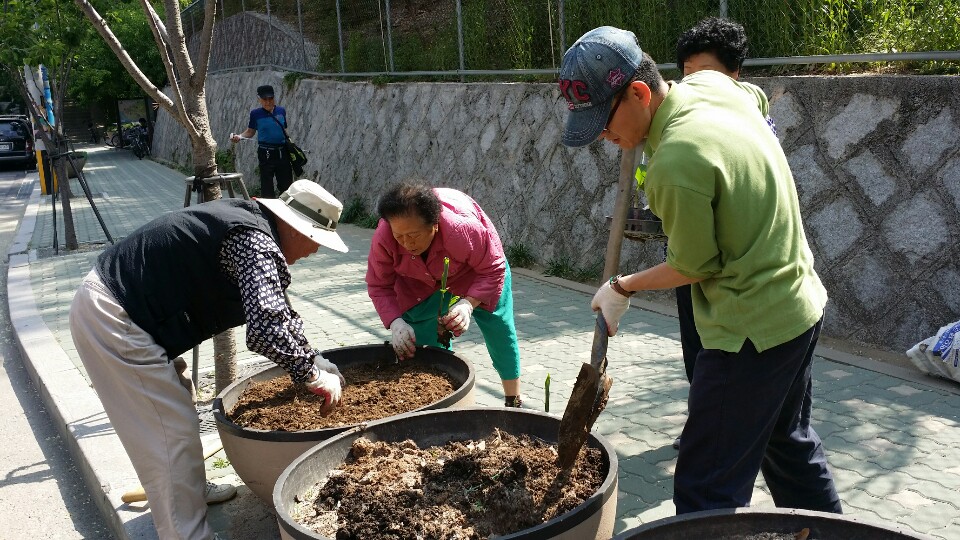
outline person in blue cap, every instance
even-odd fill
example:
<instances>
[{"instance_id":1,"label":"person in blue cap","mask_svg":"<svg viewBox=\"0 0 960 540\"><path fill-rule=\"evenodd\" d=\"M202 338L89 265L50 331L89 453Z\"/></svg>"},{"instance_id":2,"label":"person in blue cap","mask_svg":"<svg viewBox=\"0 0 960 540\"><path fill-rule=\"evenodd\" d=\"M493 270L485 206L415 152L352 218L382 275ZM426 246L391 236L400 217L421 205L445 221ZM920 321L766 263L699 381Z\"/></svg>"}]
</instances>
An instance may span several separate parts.
<instances>
[{"instance_id":1,"label":"person in blue cap","mask_svg":"<svg viewBox=\"0 0 960 540\"><path fill-rule=\"evenodd\" d=\"M276 104L274 89L271 85L262 85L256 88L260 107L250 110L248 126L241 134L231 134L230 141L235 142L253 137L256 133L258 146L257 152L260 175L260 195L265 198L276 198L278 192L283 193L293 182L293 173L287 148L287 137L284 130L288 127L285 108Z\"/></svg>"},{"instance_id":2,"label":"person in blue cap","mask_svg":"<svg viewBox=\"0 0 960 540\"><path fill-rule=\"evenodd\" d=\"M785 154L765 119L769 106L763 92L714 70L704 70L669 84L662 79L652 58L642 51L633 32L602 26L583 35L564 55L558 83L569 110L561 139L566 146L581 147L603 138L625 149L642 146L649 159L645 190L652 212L661 218L668 241L667 261L637 273L613 277L599 288L590 305L607 319L611 335L615 335L634 291L692 286L694 316L703 346L697 357L688 401L689 415L683 431L674 480L674 501L678 513L749 506L757 475L762 472L777 506L840 513L841 505L819 436L811 425L812 393L811 361L820 332L827 293L813 267L813 257L804 235L797 193Z\"/></svg>"}]
</instances>

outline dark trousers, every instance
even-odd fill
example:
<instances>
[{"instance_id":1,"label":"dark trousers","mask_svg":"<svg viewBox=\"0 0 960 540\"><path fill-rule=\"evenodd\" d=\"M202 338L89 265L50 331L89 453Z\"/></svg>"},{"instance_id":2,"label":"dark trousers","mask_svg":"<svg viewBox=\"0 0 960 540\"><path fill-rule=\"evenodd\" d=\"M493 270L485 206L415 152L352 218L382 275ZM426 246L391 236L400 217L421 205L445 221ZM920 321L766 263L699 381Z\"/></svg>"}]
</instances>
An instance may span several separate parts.
<instances>
[{"instance_id":1,"label":"dark trousers","mask_svg":"<svg viewBox=\"0 0 960 540\"><path fill-rule=\"evenodd\" d=\"M711 509L749 506L757 473L762 472L777 506L840 513L841 506L819 437L810 424L812 400L811 361L822 324L822 319L802 335L786 343L760 353L748 339L738 354L704 348L697 357L689 399L689 416L683 431L674 481L674 500L678 514Z\"/></svg>"},{"instance_id":2,"label":"dark trousers","mask_svg":"<svg viewBox=\"0 0 960 540\"><path fill-rule=\"evenodd\" d=\"M282 147L270 147L258 146L258 157L260 173L261 198L277 198L279 193L283 193L291 185L293 176L288 154L286 149ZM276 191L274 187L274 178L276 178Z\"/></svg>"},{"instance_id":3,"label":"dark trousers","mask_svg":"<svg viewBox=\"0 0 960 540\"><path fill-rule=\"evenodd\" d=\"M703 347L694 320L691 285L686 285L675 288L680 330L680 336L684 365L688 382L692 382L697 355Z\"/></svg>"}]
</instances>

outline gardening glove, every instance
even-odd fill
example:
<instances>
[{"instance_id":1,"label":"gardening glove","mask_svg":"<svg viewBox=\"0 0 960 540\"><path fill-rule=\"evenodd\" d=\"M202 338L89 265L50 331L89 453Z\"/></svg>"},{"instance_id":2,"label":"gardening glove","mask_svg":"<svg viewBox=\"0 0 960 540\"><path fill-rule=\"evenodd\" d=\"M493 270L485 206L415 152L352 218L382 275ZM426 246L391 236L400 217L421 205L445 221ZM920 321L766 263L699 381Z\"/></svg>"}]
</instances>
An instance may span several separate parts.
<instances>
[{"instance_id":1,"label":"gardening glove","mask_svg":"<svg viewBox=\"0 0 960 540\"><path fill-rule=\"evenodd\" d=\"M413 357L416 350L416 343L415 334L413 328L400 317L397 317L390 325L390 329L392 333L391 344L398 358L402 360Z\"/></svg>"},{"instance_id":2,"label":"gardening glove","mask_svg":"<svg viewBox=\"0 0 960 540\"><path fill-rule=\"evenodd\" d=\"M607 323L609 335L611 336L615 335L618 329L620 319L626 312L629 306L630 299L613 289L610 282L606 281L598 290L592 300L591 305L593 311L600 311L603 315Z\"/></svg>"},{"instance_id":3,"label":"gardening glove","mask_svg":"<svg viewBox=\"0 0 960 540\"><path fill-rule=\"evenodd\" d=\"M320 414L325 417L340 403L342 390L340 378L335 374L320 370L315 367L312 371L311 375L306 382L306 388L313 393L324 398L324 402L320 409Z\"/></svg>"},{"instance_id":4,"label":"gardening glove","mask_svg":"<svg viewBox=\"0 0 960 540\"><path fill-rule=\"evenodd\" d=\"M455 337L458 337L468 330L470 323L470 317L474 309L471 303L465 298L462 298L449 309L448 313L440 318L441 323L444 327L452 332Z\"/></svg>"},{"instance_id":5,"label":"gardening glove","mask_svg":"<svg viewBox=\"0 0 960 540\"><path fill-rule=\"evenodd\" d=\"M313 358L313 364L318 370L327 372L337 376L340 380L341 386L346 386L345 378L342 375L337 366L325 358L318 352Z\"/></svg>"}]
</instances>

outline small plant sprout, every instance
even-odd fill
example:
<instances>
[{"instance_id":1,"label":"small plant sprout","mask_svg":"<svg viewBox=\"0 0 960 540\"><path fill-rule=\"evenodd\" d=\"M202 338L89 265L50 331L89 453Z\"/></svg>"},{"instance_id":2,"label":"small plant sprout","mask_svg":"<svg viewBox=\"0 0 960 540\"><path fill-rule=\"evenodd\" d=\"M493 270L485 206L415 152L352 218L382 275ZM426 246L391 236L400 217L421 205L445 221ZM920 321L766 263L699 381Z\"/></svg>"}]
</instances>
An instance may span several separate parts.
<instances>
[{"instance_id":1,"label":"small plant sprout","mask_svg":"<svg viewBox=\"0 0 960 540\"><path fill-rule=\"evenodd\" d=\"M548 373L545 380L544 384L545 392L545 402L544 409L545 407L545 412L549 413L550 407L550 374Z\"/></svg>"}]
</instances>

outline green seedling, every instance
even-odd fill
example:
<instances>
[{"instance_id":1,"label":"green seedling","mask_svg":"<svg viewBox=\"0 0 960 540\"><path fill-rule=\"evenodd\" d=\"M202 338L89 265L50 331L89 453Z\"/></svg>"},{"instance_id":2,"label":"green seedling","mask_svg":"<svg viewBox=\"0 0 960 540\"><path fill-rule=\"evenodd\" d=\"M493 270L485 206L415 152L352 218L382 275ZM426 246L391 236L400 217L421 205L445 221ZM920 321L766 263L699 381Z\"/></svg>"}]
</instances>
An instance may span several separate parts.
<instances>
[{"instance_id":1,"label":"green seedling","mask_svg":"<svg viewBox=\"0 0 960 540\"><path fill-rule=\"evenodd\" d=\"M214 460L213 467L215 469L222 469L226 468L230 466L230 461L223 458L218 457Z\"/></svg>"},{"instance_id":2,"label":"green seedling","mask_svg":"<svg viewBox=\"0 0 960 540\"><path fill-rule=\"evenodd\" d=\"M451 331L445 328L439 319L444 315L444 298L447 291L447 281L450 258L445 256L442 276L441 276L440 299L438 310L438 341L445 349L450 349L451 340L453 336ZM449 311L449 304L446 309Z\"/></svg>"},{"instance_id":3,"label":"green seedling","mask_svg":"<svg viewBox=\"0 0 960 540\"><path fill-rule=\"evenodd\" d=\"M549 413L550 407L550 374L548 373L546 377L544 385L545 389L545 412Z\"/></svg>"}]
</instances>

